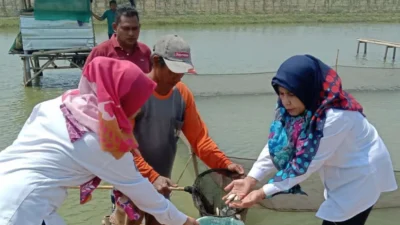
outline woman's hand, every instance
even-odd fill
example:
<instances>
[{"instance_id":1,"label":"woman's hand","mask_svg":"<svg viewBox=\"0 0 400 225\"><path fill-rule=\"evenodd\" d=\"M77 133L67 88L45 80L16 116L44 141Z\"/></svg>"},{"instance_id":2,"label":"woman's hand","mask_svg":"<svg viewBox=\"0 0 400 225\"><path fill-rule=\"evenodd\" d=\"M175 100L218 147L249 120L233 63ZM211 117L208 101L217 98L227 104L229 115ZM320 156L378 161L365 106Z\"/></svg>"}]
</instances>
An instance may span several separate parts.
<instances>
[{"instance_id":1,"label":"woman's hand","mask_svg":"<svg viewBox=\"0 0 400 225\"><path fill-rule=\"evenodd\" d=\"M255 204L264 199L265 199L265 194L262 188L261 189L255 190L251 192L251 193L247 195L240 201L234 201L230 203L229 202L229 207L236 208L249 208L253 206Z\"/></svg>"},{"instance_id":2,"label":"woman's hand","mask_svg":"<svg viewBox=\"0 0 400 225\"><path fill-rule=\"evenodd\" d=\"M227 186L226 186L224 190L228 192L230 192L222 198L222 199L226 201L226 205L227 204L233 199L228 199L228 195L229 196L233 194L239 198L239 200L243 199L246 195L247 196L257 183L257 180L249 176L243 179L238 179L233 181Z\"/></svg>"},{"instance_id":3,"label":"woman's hand","mask_svg":"<svg viewBox=\"0 0 400 225\"><path fill-rule=\"evenodd\" d=\"M194 218L190 217L188 217L186 221L183 225L199 225L199 221L198 223Z\"/></svg>"}]
</instances>

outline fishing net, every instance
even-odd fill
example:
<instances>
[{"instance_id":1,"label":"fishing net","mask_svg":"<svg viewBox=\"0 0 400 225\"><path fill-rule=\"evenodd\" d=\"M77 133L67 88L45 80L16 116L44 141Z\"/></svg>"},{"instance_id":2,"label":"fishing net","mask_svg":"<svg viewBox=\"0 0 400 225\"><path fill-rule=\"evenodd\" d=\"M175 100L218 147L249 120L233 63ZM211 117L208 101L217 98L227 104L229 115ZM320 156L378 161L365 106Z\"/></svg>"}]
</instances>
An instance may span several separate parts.
<instances>
[{"instance_id":1,"label":"fishing net","mask_svg":"<svg viewBox=\"0 0 400 225\"><path fill-rule=\"evenodd\" d=\"M274 71L268 72L241 73L219 74L200 74L197 76L184 76L183 81L191 90L195 96L227 96L260 95L271 94L275 95L275 92L270 84L273 77L277 73ZM342 80L344 89L351 92L362 91L398 90L400 87L398 78L400 73L400 68L363 67L344 66L339 65L337 71ZM336 69L333 65L332 68Z\"/></svg>"},{"instance_id":2,"label":"fishing net","mask_svg":"<svg viewBox=\"0 0 400 225\"><path fill-rule=\"evenodd\" d=\"M36 20L70 20L79 21L84 23L88 23L90 21L91 15L90 0L67 0L69 1L63 0L35 0L34 5L34 16Z\"/></svg>"},{"instance_id":3,"label":"fishing net","mask_svg":"<svg viewBox=\"0 0 400 225\"><path fill-rule=\"evenodd\" d=\"M238 179L244 176L226 169L211 169L205 171L198 175L194 182L193 186L189 186L185 187L185 191L191 194L195 206L199 211L201 217L209 216L219 218L236 218L236 216L244 211L244 209L231 208L227 206L222 198L228 193L224 191L224 188L234 180ZM231 221L230 219L225 221Z\"/></svg>"}]
</instances>

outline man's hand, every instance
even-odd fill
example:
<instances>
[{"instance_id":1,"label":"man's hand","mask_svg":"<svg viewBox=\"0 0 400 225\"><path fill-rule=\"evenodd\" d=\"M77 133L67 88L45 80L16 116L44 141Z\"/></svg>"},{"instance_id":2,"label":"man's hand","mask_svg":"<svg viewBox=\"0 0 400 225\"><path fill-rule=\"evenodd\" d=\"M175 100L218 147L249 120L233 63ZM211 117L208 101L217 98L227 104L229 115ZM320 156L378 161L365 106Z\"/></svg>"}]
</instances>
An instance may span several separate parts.
<instances>
[{"instance_id":1,"label":"man's hand","mask_svg":"<svg viewBox=\"0 0 400 225\"><path fill-rule=\"evenodd\" d=\"M177 187L177 184L173 183L171 179L161 176L159 176L153 183L153 185L157 191L161 194L168 197L171 192L170 187Z\"/></svg>"},{"instance_id":2,"label":"man's hand","mask_svg":"<svg viewBox=\"0 0 400 225\"><path fill-rule=\"evenodd\" d=\"M183 225L199 225L199 221L198 223L194 218L190 217L188 217L188 219L186 221Z\"/></svg>"},{"instance_id":3,"label":"man's hand","mask_svg":"<svg viewBox=\"0 0 400 225\"><path fill-rule=\"evenodd\" d=\"M229 207L236 208L249 208L251 207L260 201L264 199L265 199L265 194L262 188L261 189L255 190L251 192L242 199L239 201L234 201L230 203L229 202Z\"/></svg>"},{"instance_id":4,"label":"man's hand","mask_svg":"<svg viewBox=\"0 0 400 225\"><path fill-rule=\"evenodd\" d=\"M227 169L233 172L237 172L239 174L243 175L244 173L244 168L242 166L238 164L232 163L233 164L228 165Z\"/></svg>"}]
</instances>

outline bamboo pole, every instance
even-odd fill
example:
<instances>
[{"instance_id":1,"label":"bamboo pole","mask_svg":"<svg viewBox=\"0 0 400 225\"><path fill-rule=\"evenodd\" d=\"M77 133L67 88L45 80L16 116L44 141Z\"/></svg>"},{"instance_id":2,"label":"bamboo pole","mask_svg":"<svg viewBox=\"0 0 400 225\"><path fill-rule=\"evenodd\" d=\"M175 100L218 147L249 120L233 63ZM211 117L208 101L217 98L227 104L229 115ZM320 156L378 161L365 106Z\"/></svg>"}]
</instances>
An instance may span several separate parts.
<instances>
[{"instance_id":1,"label":"bamboo pole","mask_svg":"<svg viewBox=\"0 0 400 225\"><path fill-rule=\"evenodd\" d=\"M178 184L180 180L183 176L183 175L187 168L190 163L193 156L194 155L190 155L190 156L186 163L184 168L181 173L176 182Z\"/></svg>"},{"instance_id":2,"label":"bamboo pole","mask_svg":"<svg viewBox=\"0 0 400 225\"><path fill-rule=\"evenodd\" d=\"M188 148L189 152L190 152L193 163L193 166L196 178L199 174L198 163L196 154L194 153L193 149L192 149L190 144L184 135L180 135L181 140L183 141Z\"/></svg>"},{"instance_id":3,"label":"bamboo pole","mask_svg":"<svg viewBox=\"0 0 400 225\"><path fill-rule=\"evenodd\" d=\"M337 73L338 69L338 61L339 53L339 49L337 49L336 63L336 69L335 69Z\"/></svg>"},{"instance_id":4,"label":"bamboo pole","mask_svg":"<svg viewBox=\"0 0 400 225\"><path fill-rule=\"evenodd\" d=\"M101 185L96 188L96 189L103 190L111 190L115 187L111 185ZM185 187L170 187L170 190L173 191L184 191ZM72 187L68 187L68 189L80 189L80 186L70 186Z\"/></svg>"}]
</instances>

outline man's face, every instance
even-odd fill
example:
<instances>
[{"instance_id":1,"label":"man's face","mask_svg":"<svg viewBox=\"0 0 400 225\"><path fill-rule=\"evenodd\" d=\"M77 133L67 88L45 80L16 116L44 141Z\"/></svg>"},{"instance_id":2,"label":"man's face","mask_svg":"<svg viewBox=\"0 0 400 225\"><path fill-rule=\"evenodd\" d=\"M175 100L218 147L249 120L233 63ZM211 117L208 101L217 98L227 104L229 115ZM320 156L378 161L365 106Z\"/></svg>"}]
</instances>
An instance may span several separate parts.
<instances>
[{"instance_id":1,"label":"man's face","mask_svg":"<svg viewBox=\"0 0 400 225\"><path fill-rule=\"evenodd\" d=\"M120 45L128 46L133 47L137 42L139 36L140 30L140 25L137 17L136 16L132 17L121 16L119 21L118 24L114 23L113 26L117 36L118 40L120 43Z\"/></svg>"},{"instance_id":2,"label":"man's face","mask_svg":"<svg viewBox=\"0 0 400 225\"><path fill-rule=\"evenodd\" d=\"M110 9L114 11L116 10L117 6L117 4L115 3L111 3L110 5Z\"/></svg>"},{"instance_id":3,"label":"man's face","mask_svg":"<svg viewBox=\"0 0 400 225\"><path fill-rule=\"evenodd\" d=\"M158 56L154 56L154 67L156 79L156 82L163 85L168 86L172 89L177 83L181 81L181 80L184 75L183 73L181 74L175 73L170 70L166 65L161 66L159 62L159 58Z\"/></svg>"}]
</instances>

